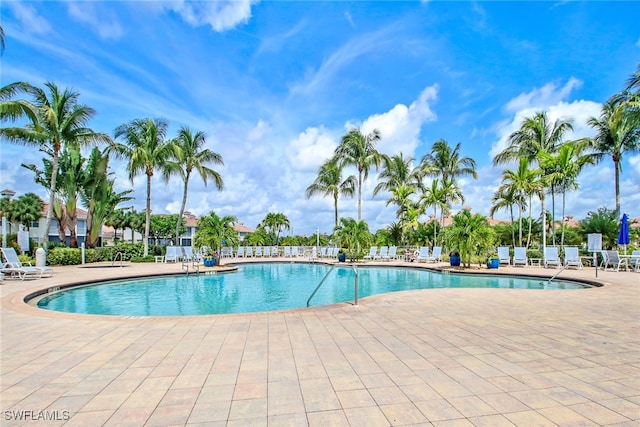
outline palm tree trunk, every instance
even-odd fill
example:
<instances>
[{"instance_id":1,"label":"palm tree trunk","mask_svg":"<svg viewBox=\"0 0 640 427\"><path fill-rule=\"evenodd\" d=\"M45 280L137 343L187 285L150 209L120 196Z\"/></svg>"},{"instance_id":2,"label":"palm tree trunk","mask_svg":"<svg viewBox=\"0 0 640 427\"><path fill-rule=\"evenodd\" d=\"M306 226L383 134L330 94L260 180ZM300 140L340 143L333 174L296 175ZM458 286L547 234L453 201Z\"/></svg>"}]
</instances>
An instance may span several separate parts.
<instances>
[{"instance_id":1,"label":"palm tree trunk","mask_svg":"<svg viewBox=\"0 0 640 427\"><path fill-rule=\"evenodd\" d=\"M437 244L437 207L438 206L434 205L434 215L433 219L434 233L434 246L438 245Z\"/></svg>"},{"instance_id":2,"label":"palm tree trunk","mask_svg":"<svg viewBox=\"0 0 640 427\"><path fill-rule=\"evenodd\" d=\"M552 203L552 219L551 221L552 243L554 247L556 245L555 236L555 189L553 183L551 187Z\"/></svg>"},{"instance_id":3,"label":"palm tree trunk","mask_svg":"<svg viewBox=\"0 0 640 427\"><path fill-rule=\"evenodd\" d=\"M361 170L359 170L358 187L358 202L357 213L358 221L362 220L361 219L361 214L362 194L362 181L363 179Z\"/></svg>"},{"instance_id":4,"label":"palm tree trunk","mask_svg":"<svg viewBox=\"0 0 640 427\"><path fill-rule=\"evenodd\" d=\"M523 207L522 206L522 202L518 204L519 210L518 208L519 222L519 246L522 246L522 211Z\"/></svg>"},{"instance_id":5,"label":"palm tree trunk","mask_svg":"<svg viewBox=\"0 0 640 427\"><path fill-rule=\"evenodd\" d=\"M186 205L188 188L189 176L189 172L187 172L185 176L184 184L183 195L181 206L176 226L176 230L175 234L176 238L176 245L179 245L180 228L181 222L184 212Z\"/></svg>"},{"instance_id":6,"label":"palm tree trunk","mask_svg":"<svg viewBox=\"0 0 640 427\"><path fill-rule=\"evenodd\" d=\"M51 173L50 186L49 191L50 195L49 200L50 198L47 214L45 226L41 242L41 246L47 250L48 244L48 239L50 226L52 221L53 213L53 206L55 194L57 174L59 159L58 151L55 144L53 144L54 148L53 153L52 168Z\"/></svg>"},{"instance_id":7,"label":"palm tree trunk","mask_svg":"<svg viewBox=\"0 0 640 427\"><path fill-rule=\"evenodd\" d=\"M143 255L146 257L148 254L149 244L150 222L150 218L151 210L150 206L151 194L151 184L152 174L147 174L147 189L146 210L145 231L143 239L143 243L144 247Z\"/></svg>"},{"instance_id":8,"label":"palm tree trunk","mask_svg":"<svg viewBox=\"0 0 640 427\"><path fill-rule=\"evenodd\" d=\"M512 243L515 247L515 241L516 243L515 237L514 220L513 209L513 205L510 205L510 211L512 238Z\"/></svg>"},{"instance_id":9,"label":"palm tree trunk","mask_svg":"<svg viewBox=\"0 0 640 427\"><path fill-rule=\"evenodd\" d=\"M338 226L338 194L336 193L334 193L334 218L335 222L334 229Z\"/></svg>"},{"instance_id":10,"label":"palm tree trunk","mask_svg":"<svg viewBox=\"0 0 640 427\"><path fill-rule=\"evenodd\" d=\"M614 158L614 166L615 170L614 170L615 192L615 206L616 212L619 217L620 211L620 186L619 179L620 161L616 158Z\"/></svg>"},{"instance_id":11,"label":"palm tree trunk","mask_svg":"<svg viewBox=\"0 0 640 427\"><path fill-rule=\"evenodd\" d=\"M529 197L529 202L530 200L529 207L529 221L528 232L526 248L528 249L531 243L532 227L532 194L530 194Z\"/></svg>"},{"instance_id":12,"label":"palm tree trunk","mask_svg":"<svg viewBox=\"0 0 640 427\"><path fill-rule=\"evenodd\" d=\"M565 229L565 217L566 197L566 190L563 190L562 195L562 223L561 242L561 246L564 247Z\"/></svg>"},{"instance_id":13,"label":"palm tree trunk","mask_svg":"<svg viewBox=\"0 0 640 427\"><path fill-rule=\"evenodd\" d=\"M546 213L544 199L544 193L541 197L541 201L542 221L542 236L543 254L544 256L544 251L546 247L546 217Z\"/></svg>"}]
</instances>

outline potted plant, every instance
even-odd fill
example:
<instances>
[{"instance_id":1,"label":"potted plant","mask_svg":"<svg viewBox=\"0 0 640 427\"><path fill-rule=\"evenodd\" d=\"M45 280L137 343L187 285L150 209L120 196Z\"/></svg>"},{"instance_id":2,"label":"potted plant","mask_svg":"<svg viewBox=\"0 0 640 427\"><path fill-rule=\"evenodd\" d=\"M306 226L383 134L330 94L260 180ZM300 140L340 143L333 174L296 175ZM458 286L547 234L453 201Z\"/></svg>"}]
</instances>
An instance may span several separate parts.
<instances>
[{"instance_id":1,"label":"potted plant","mask_svg":"<svg viewBox=\"0 0 640 427\"><path fill-rule=\"evenodd\" d=\"M498 259L497 253L493 252L490 252L487 257L486 262L487 268L490 269L495 269L499 268L500 262L499 257Z\"/></svg>"},{"instance_id":2,"label":"potted plant","mask_svg":"<svg viewBox=\"0 0 640 427\"><path fill-rule=\"evenodd\" d=\"M458 250L453 250L449 252L449 261L451 266L460 266L461 258L460 259L460 254Z\"/></svg>"},{"instance_id":3,"label":"potted plant","mask_svg":"<svg viewBox=\"0 0 640 427\"><path fill-rule=\"evenodd\" d=\"M345 262L346 260L346 253L342 251L342 249L341 248L338 252L338 261L341 262Z\"/></svg>"},{"instance_id":4,"label":"potted plant","mask_svg":"<svg viewBox=\"0 0 640 427\"><path fill-rule=\"evenodd\" d=\"M215 252L211 252L203 257L203 263L205 267L212 267L216 265L217 261L217 253Z\"/></svg>"}]
</instances>

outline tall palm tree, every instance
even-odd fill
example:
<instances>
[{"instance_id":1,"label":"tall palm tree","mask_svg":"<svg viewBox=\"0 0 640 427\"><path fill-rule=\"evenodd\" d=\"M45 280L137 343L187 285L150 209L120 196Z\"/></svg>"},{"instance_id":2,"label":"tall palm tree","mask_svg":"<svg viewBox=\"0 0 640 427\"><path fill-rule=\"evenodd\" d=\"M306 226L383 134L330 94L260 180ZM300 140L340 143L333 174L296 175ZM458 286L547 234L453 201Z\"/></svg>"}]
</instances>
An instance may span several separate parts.
<instances>
[{"instance_id":1,"label":"tall palm tree","mask_svg":"<svg viewBox=\"0 0 640 427\"><path fill-rule=\"evenodd\" d=\"M564 144L555 155L543 152L539 154L541 163L544 169L549 170L548 177L551 181L555 182L562 194L562 226L561 245L564 246L565 223L566 193L569 190L573 190L578 188L577 178L582 169L588 164L593 164L594 160L592 156L582 154L587 146L587 141L575 141Z\"/></svg>"},{"instance_id":2,"label":"tall palm tree","mask_svg":"<svg viewBox=\"0 0 640 427\"><path fill-rule=\"evenodd\" d=\"M430 207L433 207L433 221L439 222L437 212L440 208L442 219L444 216L444 212L447 212L449 206L447 200L446 189L441 185L441 181L438 179L433 179L430 187L423 187L419 203L423 206L425 211ZM433 230L433 239L434 245L437 245L437 226L434 225Z\"/></svg>"},{"instance_id":3,"label":"tall palm tree","mask_svg":"<svg viewBox=\"0 0 640 427\"><path fill-rule=\"evenodd\" d=\"M427 176L440 177L443 181L454 180L458 177L465 176L471 176L477 180L476 164L475 160L469 157L461 157L460 152L461 144L459 143L452 149L446 140L441 139L434 142L430 153L426 153L421 160L422 169Z\"/></svg>"},{"instance_id":4,"label":"tall palm tree","mask_svg":"<svg viewBox=\"0 0 640 427\"><path fill-rule=\"evenodd\" d=\"M194 134L188 127L182 127L179 131L177 136L173 141L176 146L175 155L175 161L167 162L165 172L171 174L178 174L182 179L184 184L182 200L176 228L176 240L178 240L182 219L185 209L187 200L189 180L194 170L199 174L206 186L209 178L213 180L218 191L221 191L224 187L224 183L220 174L216 171L208 167L207 164L224 165L223 160L221 155L209 149L203 148L206 142L204 133L199 131Z\"/></svg>"},{"instance_id":5,"label":"tall palm tree","mask_svg":"<svg viewBox=\"0 0 640 427\"><path fill-rule=\"evenodd\" d=\"M528 206L530 207L532 197L536 192L533 187L537 180L538 170L529 168L529 161L525 158L520 158L518 166L515 170L507 169L503 171L502 178L502 187L507 188L515 192L516 201L519 209L519 245L522 246L522 213L527 206L526 199L528 196L529 200ZM531 211L529 208L529 240L531 231Z\"/></svg>"},{"instance_id":6,"label":"tall palm tree","mask_svg":"<svg viewBox=\"0 0 640 427\"><path fill-rule=\"evenodd\" d=\"M492 205L490 211L490 216L493 217L497 211L504 209L508 209L510 214L511 229L512 237L512 242L515 246L516 239L515 238L514 215L513 208L516 204L520 206L521 197L513 186L506 184L502 184L496 191L492 199Z\"/></svg>"},{"instance_id":7,"label":"tall palm tree","mask_svg":"<svg viewBox=\"0 0 640 427\"><path fill-rule=\"evenodd\" d=\"M556 153L563 141L564 135L569 131L573 130L572 121L565 119L557 119L554 123L550 123L546 112L537 112L531 117L525 118L521 124L519 129L510 135L508 139L509 145L500 153L493 158L493 165L505 164L521 158L524 158L531 162L538 162L538 156L540 152ZM539 197L541 202L541 212L545 212L545 207L544 192L541 192ZM546 247L546 232L543 232L543 247ZM543 215L543 230L545 230L546 215ZM543 182L546 182L543 173Z\"/></svg>"},{"instance_id":8,"label":"tall palm tree","mask_svg":"<svg viewBox=\"0 0 640 427\"><path fill-rule=\"evenodd\" d=\"M168 124L166 120L147 118L143 119L137 119L116 128L114 135L116 139L122 138L125 143L114 143L108 150L129 161L127 167L130 180L133 182L134 177L141 172L147 175L146 194L146 211L145 230L143 239L144 245L144 256L148 255L148 251L151 210L151 188L152 178L156 169L164 170L175 152L175 145L171 142L165 140Z\"/></svg>"},{"instance_id":9,"label":"tall palm tree","mask_svg":"<svg viewBox=\"0 0 640 427\"><path fill-rule=\"evenodd\" d=\"M335 151L335 156L340 167L351 165L357 168L358 174L358 199L357 220L361 221L362 191L363 181L367 179L371 167L376 166L376 171L382 161L382 155L376 150L375 145L380 139L380 132L376 129L366 135L362 134L359 128L354 128L342 137L341 142Z\"/></svg>"},{"instance_id":10,"label":"tall palm tree","mask_svg":"<svg viewBox=\"0 0 640 427\"><path fill-rule=\"evenodd\" d=\"M311 185L307 187L304 198L308 199L316 194L321 194L324 196L332 196L334 201L334 215L335 223L334 227L338 225L338 200L340 195L348 197L353 197L357 182L355 176L351 175L343 180L342 175L342 168L340 168L336 159L334 158L325 161L319 168L317 177Z\"/></svg>"},{"instance_id":11,"label":"tall palm tree","mask_svg":"<svg viewBox=\"0 0 640 427\"><path fill-rule=\"evenodd\" d=\"M277 245L279 241L279 234L284 230L290 230L290 221L284 213L279 213L269 212L258 226L266 229L271 235L275 237L273 244Z\"/></svg>"},{"instance_id":12,"label":"tall palm tree","mask_svg":"<svg viewBox=\"0 0 640 427\"><path fill-rule=\"evenodd\" d=\"M95 114L94 109L79 103L79 93L67 88L62 91L52 82L45 83L45 89L39 88L23 82L11 84L9 89L2 89L3 93L16 94L20 92L25 92L33 98L32 102L24 100L4 101L0 114L3 119L15 120L26 115L29 123L23 127L0 127L0 135L10 142L37 147L42 151L50 154L52 159L52 171L49 186L50 199L43 239L43 244L47 239L52 217L58 171L59 155L64 146L68 144L79 146L112 142L108 135L96 132L85 126Z\"/></svg>"},{"instance_id":13,"label":"tall palm tree","mask_svg":"<svg viewBox=\"0 0 640 427\"><path fill-rule=\"evenodd\" d=\"M610 157L614 165L615 208L618 213L620 212L620 177L622 161L625 154L632 154L640 151L640 125L634 116L630 114L625 102L621 102L619 98L611 98L603 106L600 118L591 117L587 123L596 130L597 135L590 141L594 150L593 157L597 164L606 157Z\"/></svg>"},{"instance_id":14,"label":"tall palm tree","mask_svg":"<svg viewBox=\"0 0 640 427\"><path fill-rule=\"evenodd\" d=\"M373 194L376 195L382 191L391 191L395 187L403 185L408 186L412 186L416 188L421 184L422 172L419 167L413 167L414 158L410 156L405 158L402 152L392 156L383 155L383 161L382 170L378 177L379 182L374 189Z\"/></svg>"}]
</instances>

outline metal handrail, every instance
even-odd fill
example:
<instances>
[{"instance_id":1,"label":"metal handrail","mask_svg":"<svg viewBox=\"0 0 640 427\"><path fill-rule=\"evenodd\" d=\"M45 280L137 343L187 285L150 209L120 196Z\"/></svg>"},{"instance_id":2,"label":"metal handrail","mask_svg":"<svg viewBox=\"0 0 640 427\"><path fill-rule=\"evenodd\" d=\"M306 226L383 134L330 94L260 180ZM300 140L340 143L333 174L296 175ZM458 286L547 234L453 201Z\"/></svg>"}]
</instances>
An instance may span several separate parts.
<instances>
[{"instance_id":1,"label":"metal handrail","mask_svg":"<svg viewBox=\"0 0 640 427\"><path fill-rule=\"evenodd\" d=\"M547 285L554 279L563 271L569 268L569 264L568 264L564 266L557 272L547 281Z\"/></svg>"},{"instance_id":2,"label":"metal handrail","mask_svg":"<svg viewBox=\"0 0 640 427\"><path fill-rule=\"evenodd\" d=\"M325 281L330 273L332 272L336 265L332 265L332 266L319 283L310 296L307 301L306 306L309 307L310 305L310 301L317 292L321 286Z\"/></svg>"},{"instance_id":3,"label":"metal handrail","mask_svg":"<svg viewBox=\"0 0 640 427\"><path fill-rule=\"evenodd\" d=\"M123 254L121 251L117 251L112 260L112 266L114 266L116 261L118 259L118 255L120 258L120 267L124 266L123 265Z\"/></svg>"}]
</instances>

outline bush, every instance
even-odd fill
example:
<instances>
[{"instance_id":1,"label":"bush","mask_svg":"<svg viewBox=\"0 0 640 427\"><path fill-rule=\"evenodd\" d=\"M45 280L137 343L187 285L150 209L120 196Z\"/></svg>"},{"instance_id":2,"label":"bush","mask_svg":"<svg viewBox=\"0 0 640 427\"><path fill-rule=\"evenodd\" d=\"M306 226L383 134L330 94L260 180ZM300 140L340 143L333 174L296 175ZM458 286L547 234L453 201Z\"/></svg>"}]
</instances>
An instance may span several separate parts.
<instances>
[{"instance_id":1,"label":"bush","mask_svg":"<svg viewBox=\"0 0 640 427\"><path fill-rule=\"evenodd\" d=\"M154 255L148 255L145 257L141 257L143 256L137 257L135 257L131 258L131 262L138 263L144 263L155 262L155 258Z\"/></svg>"},{"instance_id":2,"label":"bush","mask_svg":"<svg viewBox=\"0 0 640 427\"><path fill-rule=\"evenodd\" d=\"M52 265L79 265L81 262L81 249L75 248L58 247L51 249L47 252L47 262Z\"/></svg>"}]
</instances>

